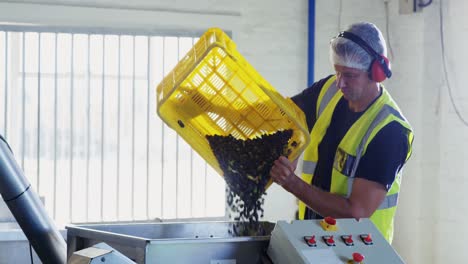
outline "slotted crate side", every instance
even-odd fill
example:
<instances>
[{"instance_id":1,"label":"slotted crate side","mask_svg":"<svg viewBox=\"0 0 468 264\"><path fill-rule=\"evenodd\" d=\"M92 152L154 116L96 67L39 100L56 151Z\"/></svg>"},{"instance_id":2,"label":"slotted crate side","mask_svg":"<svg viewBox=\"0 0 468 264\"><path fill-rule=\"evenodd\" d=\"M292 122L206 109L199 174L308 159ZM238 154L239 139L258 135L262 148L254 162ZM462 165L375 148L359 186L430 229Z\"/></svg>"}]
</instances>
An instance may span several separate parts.
<instances>
[{"instance_id":1,"label":"slotted crate side","mask_svg":"<svg viewBox=\"0 0 468 264\"><path fill-rule=\"evenodd\" d=\"M308 142L308 133L303 112L291 101L284 98L267 82L258 74L255 70L235 49L234 43L222 32L215 29L216 33L207 32L170 74L167 75L158 87L158 115L185 140L221 175L223 174L207 140L205 135L231 135L238 139L247 139L274 132L291 128L294 132L290 142L297 142L288 146L291 150L290 159L296 158ZM223 41L213 41L215 38ZM196 57L200 53L205 55Z\"/></svg>"},{"instance_id":2,"label":"slotted crate side","mask_svg":"<svg viewBox=\"0 0 468 264\"><path fill-rule=\"evenodd\" d=\"M159 105L164 103L164 102L173 91L173 90L177 88L179 84L194 68L203 58L210 49L215 46L219 46L227 50L235 49L235 44L221 29L212 28L202 35L196 43L170 72L164 77L162 81L157 87L156 99Z\"/></svg>"}]
</instances>

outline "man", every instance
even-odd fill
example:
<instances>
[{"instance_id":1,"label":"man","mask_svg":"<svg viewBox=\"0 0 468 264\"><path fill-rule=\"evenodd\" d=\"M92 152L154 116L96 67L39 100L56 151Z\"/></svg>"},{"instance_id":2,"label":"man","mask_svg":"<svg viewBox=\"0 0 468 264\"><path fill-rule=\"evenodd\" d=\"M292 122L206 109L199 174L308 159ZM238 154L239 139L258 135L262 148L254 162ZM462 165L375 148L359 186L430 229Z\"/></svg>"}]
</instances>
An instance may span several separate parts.
<instances>
[{"instance_id":1,"label":"man","mask_svg":"<svg viewBox=\"0 0 468 264\"><path fill-rule=\"evenodd\" d=\"M298 160L291 162L284 156L275 161L270 173L272 180L299 198L299 219L319 219L325 216L340 218L370 218L386 239L391 243L393 236L393 222L401 180L402 167L410 156L413 136L411 127L392 98L380 82L391 76L390 66L387 58L385 41L379 29L371 23L356 23L330 41L330 58L336 73L317 82L292 99L305 113L311 136L311 143L305 148L302 180L294 174Z\"/></svg>"}]
</instances>

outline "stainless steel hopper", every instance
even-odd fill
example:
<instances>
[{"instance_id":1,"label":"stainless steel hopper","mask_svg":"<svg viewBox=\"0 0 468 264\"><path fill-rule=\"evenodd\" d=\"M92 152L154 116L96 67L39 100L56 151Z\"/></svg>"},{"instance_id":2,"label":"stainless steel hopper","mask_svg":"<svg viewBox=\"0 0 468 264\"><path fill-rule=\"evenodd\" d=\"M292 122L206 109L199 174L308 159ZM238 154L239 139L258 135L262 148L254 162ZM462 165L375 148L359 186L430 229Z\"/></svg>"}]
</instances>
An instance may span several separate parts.
<instances>
[{"instance_id":1,"label":"stainless steel hopper","mask_svg":"<svg viewBox=\"0 0 468 264\"><path fill-rule=\"evenodd\" d=\"M237 222L218 222L151 223L92 224L67 226L68 259L77 250L84 249L100 242L104 242L137 263L207 263L214 264L255 263L264 263L271 232L276 224L268 222L260 222L261 227L264 231L264 235L240 236L233 234L233 227Z\"/></svg>"}]
</instances>

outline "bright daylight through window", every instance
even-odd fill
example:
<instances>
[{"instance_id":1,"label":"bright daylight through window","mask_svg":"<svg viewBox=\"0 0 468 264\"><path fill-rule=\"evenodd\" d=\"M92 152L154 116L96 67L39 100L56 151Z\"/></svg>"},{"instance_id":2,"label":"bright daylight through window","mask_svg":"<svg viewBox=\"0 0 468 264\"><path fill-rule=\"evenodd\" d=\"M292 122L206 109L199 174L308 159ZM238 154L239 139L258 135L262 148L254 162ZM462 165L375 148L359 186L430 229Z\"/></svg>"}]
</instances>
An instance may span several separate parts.
<instances>
[{"instance_id":1,"label":"bright daylight through window","mask_svg":"<svg viewBox=\"0 0 468 264\"><path fill-rule=\"evenodd\" d=\"M195 36L154 36L94 34L86 33L34 32L34 28L22 29L3 29L0 34L0 132L10 144L17 160L34 189L43 197L47 211L59 223L183 218L225 216L225 192L223 179L171 129L164 125L156 113L155 88L165 74L169 72L197 40Z\"/></svg>"}]
</instances>

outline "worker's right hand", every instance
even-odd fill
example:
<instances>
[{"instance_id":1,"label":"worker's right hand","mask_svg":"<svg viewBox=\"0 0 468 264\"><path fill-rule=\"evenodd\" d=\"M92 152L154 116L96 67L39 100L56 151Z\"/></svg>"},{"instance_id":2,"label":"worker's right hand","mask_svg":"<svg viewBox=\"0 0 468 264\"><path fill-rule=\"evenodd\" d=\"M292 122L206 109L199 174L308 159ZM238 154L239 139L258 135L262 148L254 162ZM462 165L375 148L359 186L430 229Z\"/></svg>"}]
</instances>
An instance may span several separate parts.
<instances>
[{"instance_id":1,"label":"worker's right hand","mask_svg":"<svg viewBox=\"0 0 468 264\"><path fill-rule=\"evenodd\" d=\"M297 164L297 159L293 162L289 161L286 157L280 156L274 163L270 171L270 175L273 181L281 186L288 191L292 189L295 184L295 182L299 178L294 174Z\"/></svg>"}]
</instances>

